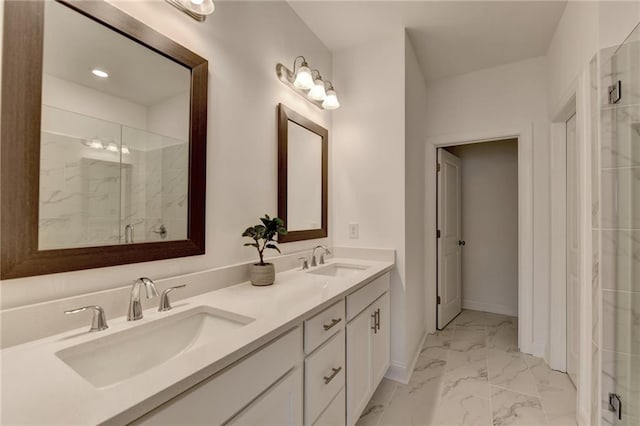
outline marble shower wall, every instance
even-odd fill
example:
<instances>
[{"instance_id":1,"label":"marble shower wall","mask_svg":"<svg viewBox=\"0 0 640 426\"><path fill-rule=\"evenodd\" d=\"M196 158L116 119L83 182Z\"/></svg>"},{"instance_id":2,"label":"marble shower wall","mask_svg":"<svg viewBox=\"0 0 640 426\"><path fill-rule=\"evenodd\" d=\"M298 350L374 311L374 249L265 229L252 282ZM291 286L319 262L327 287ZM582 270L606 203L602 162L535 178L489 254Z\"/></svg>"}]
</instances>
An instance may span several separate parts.
<instances>
[{"instance_id":1,"label":"marble shower wall","mask_svg":"<svg viewBox=\"0 0 640 426\"><path fill-rule=\"evenodd\" d=\"M599 274L601 285L601 319L602 323L601 356L602 374L601 378L602 424L640 424L640 29L636 28L634 34L618 49L606 49L601 52L601 132L600 168L601 180L600 228L601 250ZM611 391L619 394L623 402L623 419L619 422L613 412L608 411L608 396ZM607 87L618 80L622 80L622 98L617 105L609 105L606 98Z\"/></svg>"},{"instance_id":2,"label":"marble shower wall","mask_svg":"<svg viewBox=\"0 0 640 426\"><path fill-rule=\"evenodd\" d=\"M39 218L39 248L44 249L118 244L125 242L124 227L129 224L134 225L136 242L185 239L187 235L188 165L188 143L55 108L44 106L43 111L43 123L41 159ZM127 154L88 146L92 137L105 144L127 145L131 151ZM168 234L163 238L157 232L163 224Z\"/></svg>"}]
</instances>

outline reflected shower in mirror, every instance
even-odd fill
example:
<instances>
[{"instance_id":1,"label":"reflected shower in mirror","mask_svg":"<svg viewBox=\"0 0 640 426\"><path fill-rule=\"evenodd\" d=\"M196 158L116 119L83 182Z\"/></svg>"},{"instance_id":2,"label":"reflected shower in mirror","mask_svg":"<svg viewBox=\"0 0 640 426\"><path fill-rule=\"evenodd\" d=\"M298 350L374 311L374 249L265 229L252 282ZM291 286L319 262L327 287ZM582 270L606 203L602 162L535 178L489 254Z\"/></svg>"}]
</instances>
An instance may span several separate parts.
<instances>
[{"instance_id":1,"label":"reflected shower in mirror","mask_svg":"<svg viewBox=\"0 0 640 426\"><path fill-rule=\"evenodd\" d=\"M44 48L43 59L38 244L40 250L111 245L187 239L188 213L189 134L191 73L190 69L95 21L58 2L45 2Z\"/></svg>"},{"instance_id":2,"label":"reflected shower in mirror","mask_svg":"<svg viewBox=\"0 0 640 426\"><path fill-rule=\"evenodd\" d=\"M279 242L285 242L326 237L327 233L327 167L328 131L297 113L280 104L278 109L279 119L279 215L285 222L288 232L287 236L279 236Z\"/></svg>"}]
</instances>

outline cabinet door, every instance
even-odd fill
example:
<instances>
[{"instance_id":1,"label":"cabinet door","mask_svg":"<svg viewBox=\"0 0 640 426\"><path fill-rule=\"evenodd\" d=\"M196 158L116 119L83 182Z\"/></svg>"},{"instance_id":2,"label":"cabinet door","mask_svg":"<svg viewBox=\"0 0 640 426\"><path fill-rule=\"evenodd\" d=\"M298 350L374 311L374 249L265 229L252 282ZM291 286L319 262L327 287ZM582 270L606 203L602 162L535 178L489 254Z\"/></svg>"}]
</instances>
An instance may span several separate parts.
<instances>
[{"instance_id":1,"label":"cabinet door","mask_svg":"<svg viewBox=\"0 0 640 426\"><path fill-rule=\"evenodd\" d=\"M372 305L353 319L347 326L347 425L354 425L367 404L372 392L372 360L371 353L373 333L372 327L374 323L372 316L373 312Z\"/></svg>"},{"instance_id":2,"label":"cabinet door","mask_svg":"<svg viewBox=\"0 0 640 426\"><path fill-rule=\"evenodd\" d=\"M297 367L253 402L245 409L230 421L225 424L234 425L244 425L248 426L259 425L277 425L281 426L288 425L293 426L302 424L302 373L301 368Z\"/></svg>"},{"instance_id":3,"label":"cabinet door","mask_svg":"<svg viewBox=\"0 0 640 426\"><path fill-rule=\"evenodd\" d=\"M372 385L375 389L386 373L390 363L390 297L388 291L373 304L373 311L378 312L379 328L373 335L371 352L372 364Z\"/></svg>"}]
</instances>

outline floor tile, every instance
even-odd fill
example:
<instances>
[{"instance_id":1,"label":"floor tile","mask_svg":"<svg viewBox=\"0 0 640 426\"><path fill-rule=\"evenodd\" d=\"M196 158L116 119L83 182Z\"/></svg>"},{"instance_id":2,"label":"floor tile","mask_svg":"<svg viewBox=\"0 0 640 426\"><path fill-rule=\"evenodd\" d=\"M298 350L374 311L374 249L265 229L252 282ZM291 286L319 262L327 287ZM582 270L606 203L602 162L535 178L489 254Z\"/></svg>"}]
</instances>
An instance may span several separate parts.
<instances>
[{"instance_id":1,"label":"floor tile","mask_svg":"<svg viewBox=\"0 0 640 426\"><path fill-rule=\"evenodd\" d=\"M493 422L494 426L515 425L540 426L548 424L539 398L514 392L492 385L491 394Z\"/></svg>"},{"instance_id":2,"label":"floor tile","mask_svg":"<svg viewBox=\"0 0 640 426\"><path fill-rule=\"evenodd\" d=\"M446 397L451 393L457 391L476 395L481 398L490 399L490 390L486 365L481 367L465 366L460 367L445 373L442 384L442 397Z\"/></svg>"},{"instance_id":3,"label":"floor tile","mask_svg":"<svg viewBox=\"0 0 640 426\"><path fill-rule=\"evenodd\" d=\"M551 370L543 359L517 352L517 319L502 315L465 310L445 329L427 337L408 385L396 384L387 380L383 381L358 422L359 426L433 425L441 426L466 425L575 425L575 389L566 374Z\"/></svg>"},{"instance_id":4,"label":"floor tile","mask_svg":"<svg viewBox=\"0 0 640 426\"><path fill-rule=\"evenodd\" d=\"M378 425L382 417L384 410L389 403L397 387L397 382L392 381L384 378L373 395L367 406L361 415L357 423L357 426L374 426Z\"/></svg>"},{"instance_id":5,"label":"floor tile","mask_svg":"<svg viewBox=\"0 0 640 426\"><path fill-rule=\"evenodd\" d=\"M519 353L511 353L499 350L492 349L488 351L488 369L489 379L492 385L496 385L509 390L534 396L539 396L537 387L533 376L524 360L520 357Z\"/></svg>"},{"instance_id":6,"label":"floor tile","mask_svg":"<svg viewBox=\"0 0 640 426\"><path fill-rule=\"evenodd\" d=\"M435 425L478 425L487 426L492 424L491 405L490 400L479 397L475 395L466 393L462 391L455 391L442 398L438 404Z\"/></svg>"}]
</instances>

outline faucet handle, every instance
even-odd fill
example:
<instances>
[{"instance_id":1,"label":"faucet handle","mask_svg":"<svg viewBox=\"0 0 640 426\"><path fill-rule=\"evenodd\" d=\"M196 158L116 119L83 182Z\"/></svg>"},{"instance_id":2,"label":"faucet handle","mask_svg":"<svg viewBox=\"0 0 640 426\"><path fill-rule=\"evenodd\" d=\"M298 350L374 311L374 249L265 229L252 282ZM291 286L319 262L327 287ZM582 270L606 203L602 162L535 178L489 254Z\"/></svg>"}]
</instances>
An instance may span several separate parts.
<instances>
[{"instance_id":1,"label":"faucet handle","mask_svg":"<svg viewBox=\"0 0 640 426\"><path fill-rule=\"evenodd\" d=\"M108 325L106 320L105 313L102 307L95 305L93 306L87 306L65 311L63 312L66 314L74 314L80 312L88 310L93 310L93 315L91 327L89 331L91 332L104 330L108 328Z\"/></svg>"},{"instance_id":2,"label":"faucet handle","mask_svg":"<svg viewBox=\"0 0 640 426\"><path fill-rule=\"evenodd\" d=\"M309 268L308 260L304 257L301 257L297 259L300 260L302 260L302 270L308 270Z\"/></svg>"},{"instance_id":3,"label":"faucet handle","mask_svg":"<svg viewBox=\"0 0 640 426\"><path fill-rule=\"evenodd\" d=\"M172 308L171 303L170 305L169 293L176 289L181 288L183 288L187 285L182 285L174 286L166 289L162 292L158 309L158 312L162 312L171 310Z\"/></svg>"}]
</instances>

